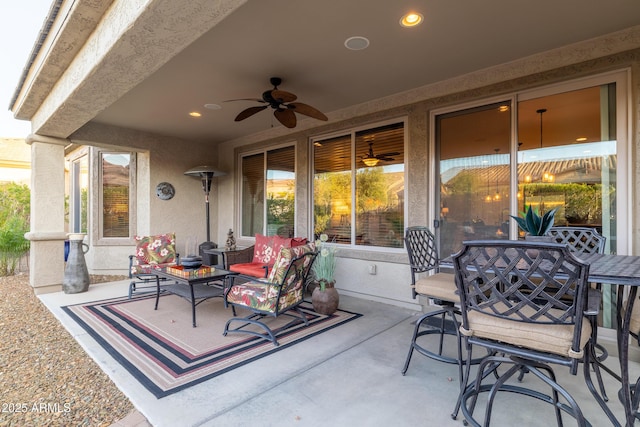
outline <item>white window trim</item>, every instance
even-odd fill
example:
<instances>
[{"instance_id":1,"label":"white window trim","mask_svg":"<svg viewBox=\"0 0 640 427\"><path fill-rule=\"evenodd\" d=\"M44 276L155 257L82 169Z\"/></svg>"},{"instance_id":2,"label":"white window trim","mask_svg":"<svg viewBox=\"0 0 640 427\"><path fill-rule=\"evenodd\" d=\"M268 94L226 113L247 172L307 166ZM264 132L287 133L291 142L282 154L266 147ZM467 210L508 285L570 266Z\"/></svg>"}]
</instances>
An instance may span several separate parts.
<instances>
[{"instance_id":1,"label":"white window trim","mask_svg":"<svg viewBox=\"0 0 640 427\"><path fill-rule=\"evenodd\" d=\"M122 246L131 245L134 241L134 237L137 231L136 213L137 185L137 154L132 151L124 151L101 149L94 148L90 158L91 176L96 178L91 180L90 193L90 200L91 212L89 220L91 224L90 228L92 240L95 246ZM130 154L129 199L129 237L103 237L103 203L102 168L100 160L102 154L114 154L112 153Z\"/></svg>"},{"instance_id":2,"label":"white window trim","mask_svg":"<svg viewBox=\"0 0 640 427\"><path fill-rule=\"evenodd\" d=\"M609 72L547 85L539 88L522 90L500 96L485 98L444 108L431 110L429 114L429 181L436 184L436 150L435 119L439 115L498 102L510 100L512 106L516 106L517 102L610 83L616 83L616 124L618 169L616 182L618 195L616 208L618 217L617 248L617 254L633 254L632 240L627 232L622 234L621 230L630 230L632 226L632 184L633 178L630 174L632 170L631 147L631 107L632 97L629 91L629 84L631 77L631 70L626 68ZM431 224L435 219L436 189L431 188L433 184L428 189L428 216ZM514 172L517 159L512 155L512 176L511 189L516 188L517 177ZM511 148L513 152L517 141L517 126L511 126L512 135ZM511 196L512 212L517 211L517 199ZM512 123L517 123L517 108L512 108ZM517 225L512 222L511 227L512 236Z\"/></svg>"},{"instance_id":3,"label":"white window trim","mask_svg":"<svg viewBox=\"0 0 640 427\"><path fill-rule=\"evenodd\" d=\"M309 138L309 150L308 187L309 195L308 199L309 225L310 234L313 238L314 222L314 186L313 188L315 166L314 143L341 136L351 135L351 150L355 153L355 136L357 132L363 131L392 124L401 122L403 123L405 160L404 165L404 177L405 187L403 220L406 228L409 210L407 202L410 198L408 192L408 181L409 177L408 164L406 160L406 153L408 152L409 140L409 119L407 115L404 115L355 127L318 135ZM370 252L391 253L406 254L406 248L394 248L377 246L357 245L353 243L356 238L356 232L355 227L351 227L351 243L337 245L341 249L345 249ZM352 204L355 200L355 176L356 164L355 155L351 158L352 184ZM352 216L351 221L355 224L355 212L352 208Z\"/></svg>"},{"instance_id":4,"label":"white window trim","mask_svg":"<svg viewBox=\"0 0 640 427\"><path fill-rule=\"evenodd\" d=\"M297 219L299 210L298 184L297 169L298 161L298 151L296 141L289 141L270 146L244 151L238 153L237 162L238 167L236 168L237 174L236 178L238 199L238 214L235 220L234 228L239 231L238 238L245 240L255 241L255 235L249 236L242 234L242 228L243 208L242 204L243 198L243 178L242 161L244 157L260 154L264 154L264 163L263 178L265 187L263 189L264 198L263 225L262 234L266 233L265 227L267 223L266 186L267 177L266 176L266 170L267 155L269 151L277 150L283 148L294 147L294 173L296 184L294 190L295 207L294 224L294 229L298 231L298 221Z\"/></svg>"}]
</instances>

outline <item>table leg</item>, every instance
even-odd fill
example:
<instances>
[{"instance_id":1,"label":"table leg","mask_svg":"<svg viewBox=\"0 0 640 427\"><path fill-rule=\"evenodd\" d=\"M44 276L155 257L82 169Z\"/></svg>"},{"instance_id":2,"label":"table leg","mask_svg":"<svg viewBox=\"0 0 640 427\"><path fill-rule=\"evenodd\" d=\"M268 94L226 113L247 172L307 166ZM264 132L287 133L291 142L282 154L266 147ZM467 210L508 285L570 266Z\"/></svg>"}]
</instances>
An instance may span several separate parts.
<instances>
[{"instance_id":1,"label":"table leg","mask_svg":"<svg viewBox=\"0 0 640 427\"><path fill-rule=\"evenodd\" d=\"M191 296L192 312L192 321L193 327L196 327L196 305L194 295L194 288L193 284L189 283Z\"/></svg>"},{"instance_id":2,"label":"table leg","mask_svg":"<svg viewBox=\"0 0 640 427\"><path fill-rule=\"evenodd\" d=\"M154 310L157 310L159 301L160 291L160 280L159 276L156 275L156 283L157 287L156 292L156 297L155 306Z\"/></svg>"},{"instance_id":3,"label":"table leg","mask_svg":"<svg viewBox=\"0 0 640 427\"><path fill-rule=\"evenodd\" d=\"M635 415L633 405L633 401L631 393L628 362L629 348L629 335L631 315L636 298L637 290L637 286L631 286L627 303L625 309L624 318L622 318L621 310L623 306L623 295L625 287L619 284L617 292L617 321L619 326L617 329L617 338L621 375L622 391L621 389L622 402L625 412L626 426L633 426L635 421Z\"/></svg>"}]
</instances>

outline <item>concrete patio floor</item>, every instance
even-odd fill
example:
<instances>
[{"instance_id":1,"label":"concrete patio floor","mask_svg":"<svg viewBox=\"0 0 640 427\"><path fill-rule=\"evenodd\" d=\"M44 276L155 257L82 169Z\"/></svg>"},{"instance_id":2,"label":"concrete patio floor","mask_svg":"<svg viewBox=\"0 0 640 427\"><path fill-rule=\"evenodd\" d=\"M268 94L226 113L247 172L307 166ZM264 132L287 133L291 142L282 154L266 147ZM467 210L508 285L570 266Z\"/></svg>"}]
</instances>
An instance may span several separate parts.
<instances>
[{"instance_id":1,"label":"concrete patio floor","mask_svg":"<svg viewBox=\"0 0 640 427\"><path fill-rule=\"evenodd\" d=\"M340 308L361 313L363 317L182 391L160 399L155 398L79 326L64 313L61 306L127 295L128 281L91 285L89 292L68 295L61 292L41 295L41 300L131 401L152 426L355 426L462 426L462 414L454 421L450 415L456 400L459 385L456 366L437 362L415 353L406 377L401 374L412 332L413 324L419 313L399 307L341 295ZM546 426L555 424L552 408L533 399L504 393L497 399L492 426ZM596 427L611 424L587 390L580 371L577 376L570 376L565 368L559 367L555 370L560 380L577 400L590 423ZM617 399L619 384L605 375L611 408L622 420L623 410ZM632 363L632 379L640 375L640 364ZM137 414L132 417L133 426L144 422ZM532 375L526 375L524 383L536 383ZM616 366L616 357L609 357L608 364ZM574 425L573 420L566 416L565 424ZM211 334L221 334L222 326ZM185 314L190 311L185 301Z\"/></svg>"}]
</instances>

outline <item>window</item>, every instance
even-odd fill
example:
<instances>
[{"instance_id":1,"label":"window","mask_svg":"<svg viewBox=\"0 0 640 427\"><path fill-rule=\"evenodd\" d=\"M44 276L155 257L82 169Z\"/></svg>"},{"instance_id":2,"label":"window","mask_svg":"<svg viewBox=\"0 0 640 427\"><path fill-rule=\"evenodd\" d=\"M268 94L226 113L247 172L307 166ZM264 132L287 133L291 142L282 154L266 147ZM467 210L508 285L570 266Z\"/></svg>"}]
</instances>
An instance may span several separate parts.
<instances>
[{"instance_id":1,"label":"window","mask_svg":"<svg viewBox=\"0 0 640 427\"><path fill-rule=\"evenodd\" d=\"M241 230L242 236L252 237L258 233L266 235L279 235L285 237L293 237L295 225L295 146L288 146L281 148L275 149L242 157L241 162L242 175Z\"/></svg>"},{"instance_id":2,"label":"window","mask_svg":"<svg viewBox=\"0 0 640 427\"><path fill-rule=\"evenodd\" d=\"M402 248L404 228L404 156L405 127L404 121L370 129L353 131L343 135L313 141L314 176L313 183L314 237L318 238L320 234L328 234L329 240L335 243L392 248Z\"/></svg>"},{"instance_id":3,"label":"window","mask_svg":"<svg viewBox=\"0 0 640 427\"><path fill-rule=\"evenodd\" d=\"M132 235L131 211L132 201L131 193L133 178L133 157L132 153L112 152L99 152L98 157L99 174L100 210L101 238L107 239L120 238L129 239Z\"/></svg>"},{"instance_id":4,"label":"window","mask_svg":"<svg viewBox=\"0 0 640 427\"><path fill-rule=\"evenodd\" d=\"M440 252L444 257L454 253L461 248L462 241L476 239L507 239L509 235L509 183L511 123L509 102L500 102L440 115L436 118L438 165L440 176L439 218L437 234L440 242Z\"/></svg>"},{"instance_id":5,"label":"window","mask_svg":"<svg viewBox=\"0 0 640 427\"><path fill-rule=\"evenodd\" d=\"M87 219L88 215L88 203L89 175L88 156L85 150L82 155L72 160L70 164L70 189L69 208L68 212L69 230L74 233L88 233L88 227Z\"/></svg>"}]
</instances>

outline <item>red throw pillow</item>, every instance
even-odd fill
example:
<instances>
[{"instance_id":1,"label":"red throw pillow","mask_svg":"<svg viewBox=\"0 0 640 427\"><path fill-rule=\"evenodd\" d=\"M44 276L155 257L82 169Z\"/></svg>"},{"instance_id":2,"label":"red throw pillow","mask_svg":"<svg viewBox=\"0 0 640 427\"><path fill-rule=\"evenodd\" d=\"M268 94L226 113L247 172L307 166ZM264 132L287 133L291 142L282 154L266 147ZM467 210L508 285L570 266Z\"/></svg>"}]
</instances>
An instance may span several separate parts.
<instances>
[{"instance_id":1,"label":"red throw pillow","mask_svg":"<svg viewBox=\"0 0 640 427\"><path fill-rule=\"evenodd\" d=\"M269 263L269 261L273 262L278 253L273 251L273 244L274 240L273 236L265 236L261 234L256 234L255 238L255 242L253 262L267 264Z\"/></svg>"},{"instance_id":2,"label":"red throw pillow","mask_svg":"<svg viewBox=\"0 0 640 427\"><path fill-rule=\"evenodd\" d=\"M307 242L307 238L299 237L297 238L292 238L291 241L291 247L295 247L305 245Z\"/></svg>"}]
</instances>

